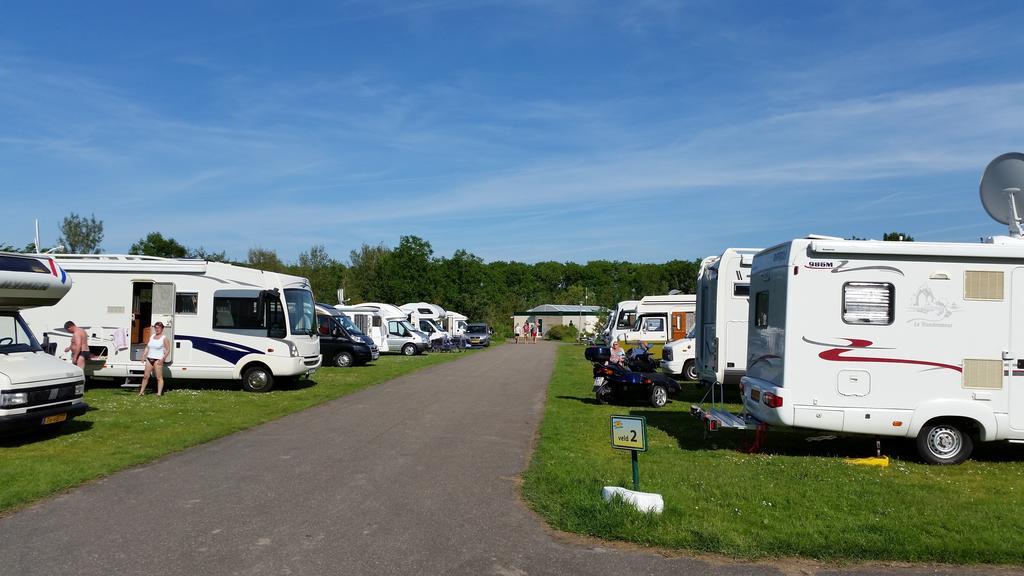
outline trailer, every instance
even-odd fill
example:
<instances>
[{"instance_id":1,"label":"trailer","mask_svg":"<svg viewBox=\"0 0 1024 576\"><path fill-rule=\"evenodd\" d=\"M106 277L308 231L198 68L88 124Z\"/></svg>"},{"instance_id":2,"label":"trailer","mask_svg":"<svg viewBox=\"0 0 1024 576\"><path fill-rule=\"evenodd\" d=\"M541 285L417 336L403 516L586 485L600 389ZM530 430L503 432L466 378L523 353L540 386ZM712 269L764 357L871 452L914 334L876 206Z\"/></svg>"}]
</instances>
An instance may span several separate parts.
<instances>
[{"instance_id":1,"label":"trailer","mask_svg":"<svg viewBox=\"0 0 1024 576\"><path fill-rule=\"evenodd\" d=\"M88 332L92 358L86 363L85 373L88 378L123 380L138 378L143 374L142 356L153 324L160 320L171 343L164 370L166 379L239 379L244 390L261 393L272 389L276 379L310 376L322 365L313 298L308 279L223 263L133 255L54 255L53 260L75 277L74 285L65 298L53 306L25 311L25 318L36 330L58 344L57 353L61 358L71 335L62 328L69 319Z\"/></svg>"}]
</instances>

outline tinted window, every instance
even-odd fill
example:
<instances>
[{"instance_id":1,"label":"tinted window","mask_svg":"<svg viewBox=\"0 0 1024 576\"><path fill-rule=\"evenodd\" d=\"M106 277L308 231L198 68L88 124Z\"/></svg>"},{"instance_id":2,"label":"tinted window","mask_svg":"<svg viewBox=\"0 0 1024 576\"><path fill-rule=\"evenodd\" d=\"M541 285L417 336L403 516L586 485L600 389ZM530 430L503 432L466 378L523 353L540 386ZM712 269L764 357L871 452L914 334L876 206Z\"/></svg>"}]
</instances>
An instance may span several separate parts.
<instances>
[{"instance_id":1,"label":"tinted window","mask_svg":"<svg viewBox=\"0 0 1024 576\"><path fill-rule=\"evenodd\" d=\"M768 291L762 291L757 293L755 301L755 326L758 328L766 328L768 325L769 301L769 295Z\"/></svg>"},{"instance_id":2,"label":"tinted window","mask_svg":"<svg viewBox=\"0 0 1024 576\"><path fill-rule=\"evenodd\" d=\"M29 272L50 274L52 272L42 262L35 258L4 255L0 257L0 268L11 271L20 272Z\"/></svg>"},{"instance_id":3,"label":"tinted window","mask_svg":"<svg viewBox=\"0 0 1024 576\"><path fill-rule=\"evenodd\" d=\"M214 307L213 328L254 329L263 328L262 316L259 311L257 298L233 297L214 297ZM280 323L283 324L283 310L278 302L277 308L281 313Z\"/></svg>"},{"instance_id":4,"label":"tinted window","mask_svg":"<svg viewBox=\"0 0 1024 576\"><path fill-rule=\"evenodd\" d=\"M741 297L749 297L750 291L750 284L735 284L734 287L734 296Z\"/></svg>"},{"instance_id":5,"label":"tinted window","mask_svg":"<svg viewBox=\"0 0 1024 576\"><path fill-rule=\"evenodd\" d=\"M175 314L193 315L197 315L198 299L198 293L177 293L175 296Z\"/></svg>"}]
</instances>

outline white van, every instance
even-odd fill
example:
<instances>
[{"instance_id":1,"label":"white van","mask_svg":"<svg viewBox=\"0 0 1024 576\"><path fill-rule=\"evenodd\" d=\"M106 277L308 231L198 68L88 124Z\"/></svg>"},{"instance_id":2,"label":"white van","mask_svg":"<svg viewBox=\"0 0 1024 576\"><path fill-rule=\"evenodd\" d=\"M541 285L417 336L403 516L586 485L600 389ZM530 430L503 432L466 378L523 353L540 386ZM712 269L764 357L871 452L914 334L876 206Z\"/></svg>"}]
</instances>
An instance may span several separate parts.
<instances>
[{"instance_id":1,"label":"white van","mask_svg":"<svg viewBox=\"0 0 1024 576\"><path fill-rule=\"evenodd\" d=\"M761 249L728 248L721 255L707 258L702 262L697 281L698 302L694 332L696 348L696 367L700 382L706 386L738 383L746 369L747 333L751 268L754 256Z\"/></svg>"},{"instance_id":2,"label":"white van","mask_svg":"<svg viewBox=\"0 0 1024 576\"><path fill-rule=\"evenodd\" d=\"M429 340L426 334L416 329L408 320L408 313L393 305L382 303L371 302L358 304L352 307L372 310L378 313L385 330L386 348L381 348L389 353L411 356L424 352L429 346Z\"/></svg>"},{"instance_id":3,"label":"white van","mask_svg":"<svg viewBox=\"0 0 1024 576\"><path fill-rule=\"evenodd\" d=\"M444 324L441 327L453 337L460 337L465 334L468 326L468 317L462 314L448 310L445 314Z\"/></svg>"},{"instance_id":4,"label":"white van","mask_svg":"<svg viewBox=\"0 0 1024 576\"><path fill-rule=\"evenodd\" d=\"M313 298L308 279L222 263L131 255L54 255L54 260L76 278L73 288L57 305L25 311L25 318L37 330L58 343L59 356L71 337L62 327L69 319L88 332L92 359L86 363L85 372L89 378L126 379L142 376L142 356L153 323L161 321L172 344L164 370L166 378L197 379L240 379L244 390L258 392L272 390L275 379L312 375L320 366L321 362Z\"/></svg>"},{"instance_id":5,"label":"white van","mask_svg":"<svg viewBox=\"0 0 1024 576\"><path fill-rule=\"evenodd\" d=\"M610 332L610 341L616 340L626 343L637 343L641 341L649 343L662 343L683 338L693 328L696 305L696 295L670 294L669 295L647 296L643 298L636 304L634 323L628 327L621 327L618 323ZM627 311L623 309L620 314Z\"/></svg>"},{"instance_id":6,"label":"white van","mask_svg":"<svg viewBox=\"0 0 1024 576\"><path fill-rule=\"evenodd\" d=\"M674 340L666 344L662 350L662 359L660 365L661 371L673 377L693 381L699 379L696 368L695 351L696 345L693 335L695 329L692 329L685 338Z\"/></svg>"},{"instance_id":7,"label":"white van","mask_svg":"<svg viewBox=\"0 0 1024 576\"><path fill-rule=\"evenodd\" d=\"M85 383L83 371L73 364L59 360L45 350L19 312L29 307L52 306L61 300L71 288L72 280L50 257L0 253L0 431L9 431L57 425L85 412L89 408L83 400Z\"/></svg>"}]
</instances>

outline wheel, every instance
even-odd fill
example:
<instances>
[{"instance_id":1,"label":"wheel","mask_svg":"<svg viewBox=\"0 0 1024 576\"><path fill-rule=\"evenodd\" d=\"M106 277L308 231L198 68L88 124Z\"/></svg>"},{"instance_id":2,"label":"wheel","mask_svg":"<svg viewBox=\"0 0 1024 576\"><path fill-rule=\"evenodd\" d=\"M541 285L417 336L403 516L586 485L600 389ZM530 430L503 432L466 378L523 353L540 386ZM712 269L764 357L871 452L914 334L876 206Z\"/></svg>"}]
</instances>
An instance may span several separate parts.
<instances>
[{"instance_id":1,"label":"wheel","mask_svg":"<svg viewBox=\"0 0 1024 576\"><path fill-rule=\"evenodd\" d=\"M917 447L920 455L929 464L950 465L962 463L969 457L973 449L973 441L970 435L966 433L961 425L949 422L940 422L932 424L928 424L923 427L917 437Z\"/></svg>"},{"instance_id":2,"label":"wheel","mask_svg":"<svg viewBox=\"0 0 1024 576\"><path fill-rule=\"evenodd\" d=\"M242 386L245 391L252 392L268 392L273 388L274 380L273 375L268 368L260 365L256 365L250 367L245 370L242 376Z\"/></svg>"},{"instance_id":3,"label":"wheel","mask_svg":"<svg viewBox=\"0 0 1024 576\"><path fill-rule=\"evenodd\" d=\"M696 368L695 362L694 360L690 360L685 363L683 369L683 375L686 380L695 381L699 379L699 375Z\"/></svg>"},{"instance_id":4,"label":"wheel","mask_svg":"<svg viewBox=\"0 0 1024 576\"><path fill-rule=\"evenodd\" d=\"M598 390L595 395L597 400L600 404L610 404L614 398L614 392L611 386L606 383L601 386Z\"/></svg>"},{"instance_id":5,"label":"wheel","mask_svg":"<svg viewBox=\"0 0 1024 576\"><path fill-rule=\"evenodd\" d=\"M660 384L656 384L651 387L650 396L650 402L653 407L658 408L663 407L667 402L668 396L666 388Z\"/></svg>"},{"instance_id":6,"label":"wheel","mask_svg":"<svg viewBox=\"0 0 1024 576\"><path fill-rule=\"evenodd\" d=\"M340 352L334 356L333 361L334 366L343 368L353 366L353 358L351 354L347 352Z\"/></svg>"},{"instance_id":7,"label":"wheel","mask_svg":"<svg viewBox=\"0 0 1024 576\"><path fill-rule=\"evenodd\" d=\"M403 355L408 356L412 356L416 354L416 347L412 344L405 344L401 350Z\"/></svg>"}]
</instances>

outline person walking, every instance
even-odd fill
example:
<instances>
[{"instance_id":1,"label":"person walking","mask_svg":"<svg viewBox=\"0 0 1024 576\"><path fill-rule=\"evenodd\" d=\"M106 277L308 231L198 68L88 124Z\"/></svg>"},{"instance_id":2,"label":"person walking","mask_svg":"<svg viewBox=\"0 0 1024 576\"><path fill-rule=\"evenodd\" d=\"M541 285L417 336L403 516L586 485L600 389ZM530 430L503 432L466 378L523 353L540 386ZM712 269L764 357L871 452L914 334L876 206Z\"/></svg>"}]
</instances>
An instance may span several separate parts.
<instances>
[{"instance_id":1,"label":"person walking","mask_svg":"<svg viewBox=\"0 0 1024 576\"><path fill-rule=\"evenodd\" d=\"M530 325L530 330L533 344L534 343L536 343L537 333L537 329L536 324L531 322Z\"/></svg>"},{"instance_id":2,"label":"person walking","mask_svg":"<svg viewBox=\"0 0 1024 576\"><path fill-rule=\"evenodd\" d=\"M518 323L514 323L514 340L515 344L519 344L520 332L521 329Z\"/></svg>"},{"instance_id":3,"label":"person walking","mask_svg":"<svg viewBox=\"0 0 1024 576\"><path fill-rule=\"evenodd\" d=\"M74 322L69 320L64 324L64 328L71 334L71 341L69 346L65 348L65 352L71 351L71 362L83 370L87 360L91 359L91 352L88 345L88 335L85 330L77 326Z\"/></svg>"},{"instance_id":4,"label":"person walking","mask_svg":"<svg viewBox=\"0 0 1024 576\"><path fill-rule=\"evenodd\" d=\"M164 387L163 367L170 349L168 339L163 332L164 327L163 323L158 321L153 325L154 333L147 343L143 356L144 372L138 396L144 395L149 381L150 374L155 372L157 381L157 396L162 396Z\"/></svg>"},{"instance_id":5,"label":"person walking","mask_svg":"<svg viewBox=\"0 0 1024 576\"><path fill-rule=\"evenodd\" d=\"M525 343L529 343L530 325L528 321L524 321L522 329L522 335Z\"/></svg>"}]
</instances>

